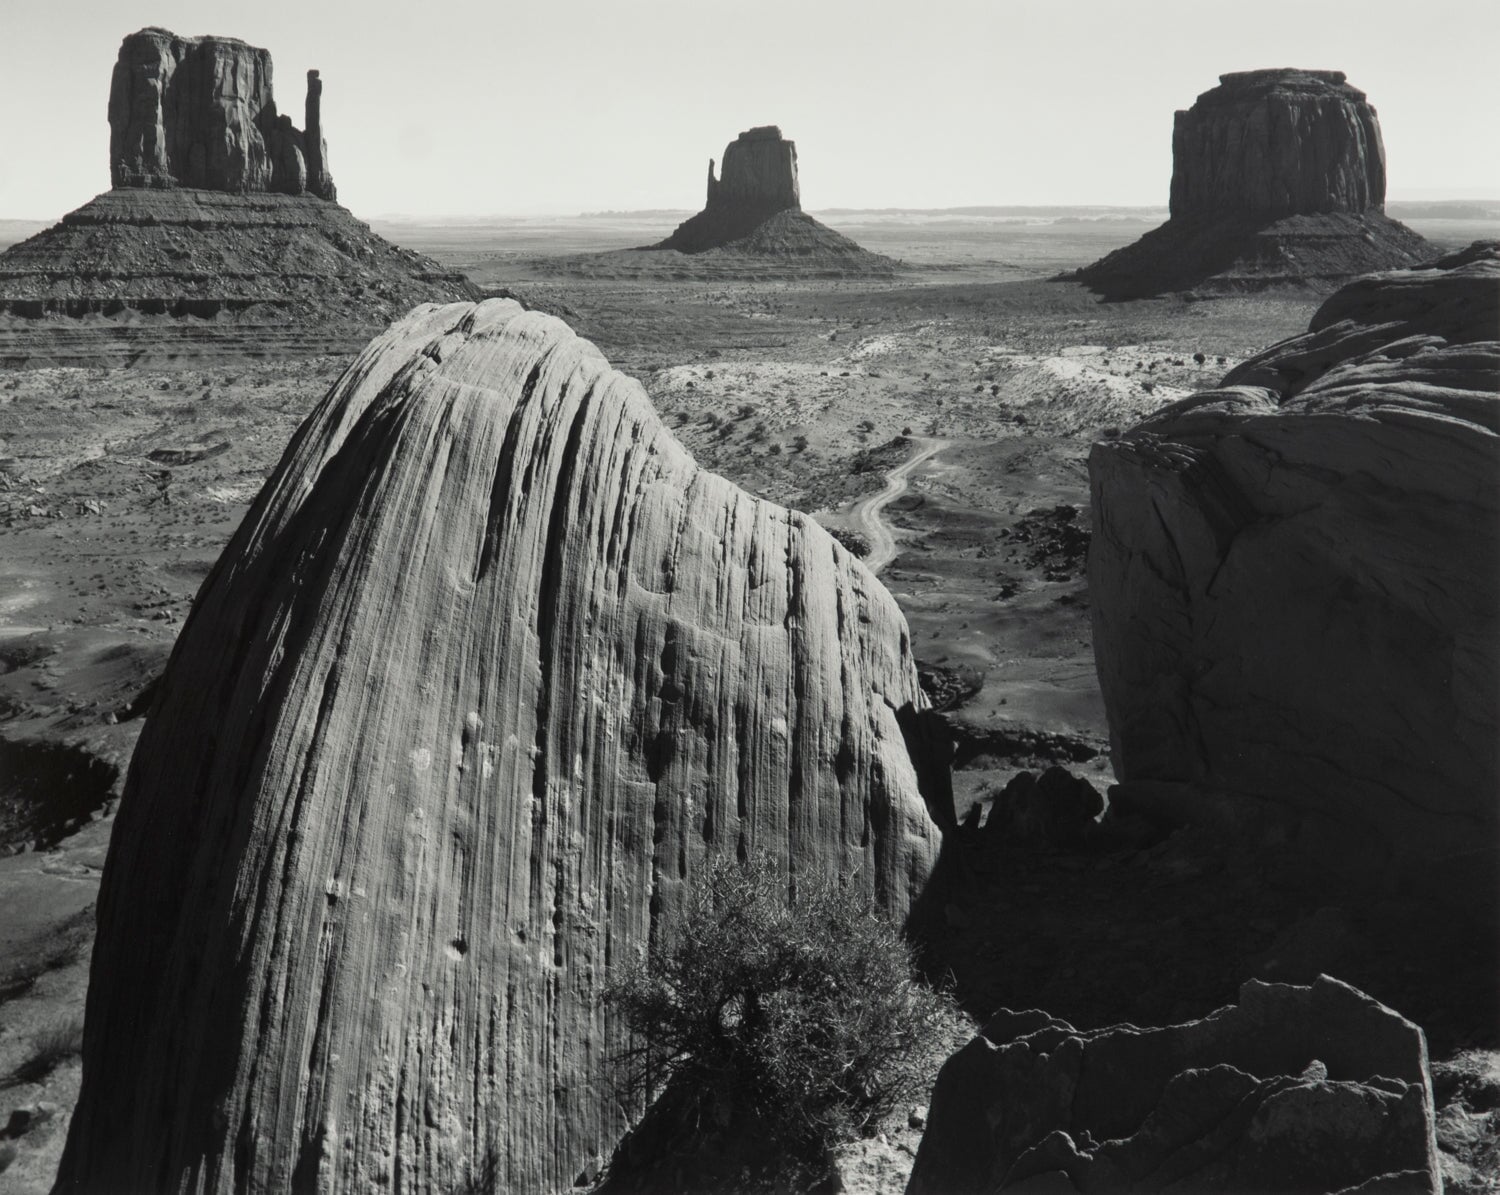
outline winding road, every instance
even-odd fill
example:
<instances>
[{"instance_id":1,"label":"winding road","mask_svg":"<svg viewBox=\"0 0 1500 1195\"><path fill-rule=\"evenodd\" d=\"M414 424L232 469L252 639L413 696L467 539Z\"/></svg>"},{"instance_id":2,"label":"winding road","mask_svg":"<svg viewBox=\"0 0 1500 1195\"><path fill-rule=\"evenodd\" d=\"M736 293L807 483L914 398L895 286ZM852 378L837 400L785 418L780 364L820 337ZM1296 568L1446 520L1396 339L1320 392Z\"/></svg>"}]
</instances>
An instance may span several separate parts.
<instances>
[{"instance_id":1,"label":"winding road","mask_svg":"<svg viewBox=\"0 0 1500 1195\"><path fill-rule=\"evenodd\" d=\"M897 545L894 536L881 517L884 508L908 490L907 476L917 467L947 447L952 441L928 437L911 437L920 451L889 472L884 489L857 502L850 510L850 517L855 529L862 533L870 544L870 551L864 558L864 563L874 573L878 573L896 557Z\"/></svg>"}]
</instances>

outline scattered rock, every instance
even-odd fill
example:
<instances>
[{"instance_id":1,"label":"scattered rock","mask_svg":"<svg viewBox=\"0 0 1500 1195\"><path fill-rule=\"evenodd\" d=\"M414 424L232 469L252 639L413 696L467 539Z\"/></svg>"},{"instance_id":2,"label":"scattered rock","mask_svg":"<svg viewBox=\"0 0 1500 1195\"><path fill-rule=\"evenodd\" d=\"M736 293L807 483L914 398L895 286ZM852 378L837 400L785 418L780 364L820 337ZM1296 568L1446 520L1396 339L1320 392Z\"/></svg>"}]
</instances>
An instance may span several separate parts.
<instances>
[{"instance_id":1,"label":"scattered rock","mask_svg":"<svg viewBox=\"0 0 1500 1195\"><path fill-rule=\"evenodd\" d=\"M1175 113L1169 223L1072 275L1109 299L1129 299L1182 290L1219 293L1289 284L1327 288L1367 271L1414 265L1437 255L1435 249L1417 234L1384 214L1386 179L1383 145L1375 110L1341 72L1273 69L1221 75L1219 86L1200 95L1191 109Z\"/></svg>"},{"instance_id":2,"label":"scattered rock","mask_svg":"<svg viewBox=\"0 0 1500 1195\"><path fill-rule=\"evenodd\" d=\"M1349 986L1323 975L1308 988L1247 981L1237 1004L1190 1023L1148 1030L1129 1025L1082 1031L1037 1011L999 1014L940 1071L908 1194L1019 1191L1341 1192L1347 1189L1441 1192L1426 1044L1420 1028Z\"/></svg>"},{"instance_id":3,"label":"scattered rock","mask_svg":"<svg viewBox=\"0 0 1500 1195\"><path fill-rule=\"evenodd\" d=\"M231 1173L249 1190L293 1185L297 1174L361 1188L394 1181L427 1189L554 1190L572 1185L629 1127L607 1070L626 1032L599 997L614 967L672 929L687 892L711 857L768 854L789 878L840 876L900 921L923 888L938 845L899 720L922 703L903 616L881 584L809 518L757 499L698 467L657 416L646 392L556 319L499 300L419 308L367 347L304 424L199 594L140 737L102 877L82 1088L58 1178L63 1188L175 1189Z\"/></svg>"}]
</instances>

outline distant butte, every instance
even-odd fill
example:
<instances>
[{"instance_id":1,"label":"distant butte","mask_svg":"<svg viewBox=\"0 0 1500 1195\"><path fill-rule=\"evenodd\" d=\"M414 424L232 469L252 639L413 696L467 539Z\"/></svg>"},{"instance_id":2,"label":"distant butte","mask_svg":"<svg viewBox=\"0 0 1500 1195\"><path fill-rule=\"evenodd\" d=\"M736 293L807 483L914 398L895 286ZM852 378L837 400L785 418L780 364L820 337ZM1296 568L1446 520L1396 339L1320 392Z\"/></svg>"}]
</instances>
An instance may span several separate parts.
<instances>
[{"instance_id":1,"label":"distant butte","mask_svg":"<svg viewBox=\"0 0 1500 1195\"><path fill-rule=\"evenodd\" d=\"M91 365L223 355L257 356L351 351L416 303L478 297L473 284L430 259L386 242L337 203L321 121L322 79L309 71L303 130L276 109L269 52L229 37L184 38L150 27L124 38L111 80L109 164L113 188L65 216L60 223L0 253L0 365Z\"/></svg>"},{"instance_id":2,"label":"distant butte","mask_svg":"<svg viewBox=\"0 0 1500 1195\"><path fill-rule=\"evenodd\" d=\"M1384 214L1386 179L1384 151L1376 112L1363 92L1349 85L1343 72L1273 69L1221 75L1219 86L1199 96L1192 108L1175 113L1169 222L1073 275L1107 298L1126 299L1177 291L1230 292L1293 284L1327 288L1369 271L1412 266L1437 256L1425 239Z\"/></svg>"}]
</instances>

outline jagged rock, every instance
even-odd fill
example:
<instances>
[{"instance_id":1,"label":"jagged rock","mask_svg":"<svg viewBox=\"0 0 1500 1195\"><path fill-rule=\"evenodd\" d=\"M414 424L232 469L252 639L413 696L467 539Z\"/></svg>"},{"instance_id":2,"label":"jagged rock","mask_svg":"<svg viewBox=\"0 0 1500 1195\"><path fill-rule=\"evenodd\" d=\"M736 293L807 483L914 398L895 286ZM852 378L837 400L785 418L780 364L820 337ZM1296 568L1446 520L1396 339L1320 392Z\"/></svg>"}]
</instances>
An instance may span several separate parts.
<instances>
[{"instance_id":1,"label":"jagged rock","mask_svg":"<svg viewBox=\"0 0 1500 1195\"><path fill-rule=\"evenodd\" d=\"M1104 809L1104 800L1088 781L1058 765L1044 770L1039 777L1028 771L1017 773L996 796L984 828L985 837L1006 845L1070 847L1082 842Z\"/></svg>"},{"instance_id":2,"label":"jagged rock","mask_svg":"<svg viewBox=\"0 0 1500 1195\"><path fill-rule=\"evenodd\" d=\"M114 187L187 188L236 192L309 193L332 201L336 194L327 166L319 113L321 85L317 72L308 72L307 135L278 113L272 90L272 65L269 52L230 37L183 38L153 26L124 38L113 74L109 102L111 180Z\"/></svg>"},{"instance_id":3,"label":"jagged rock","mask_svg":"<svg viewBox=\"0 0 1500 1195\"><path fill-rule=\"evenodd\" d=\"M659 420L646 393L556 319L499 300L419 308L370 344L305 423L197 597L132 761L103 878L87 1016L83 1086L58 1181L64 1190L365 1190L388 1183L411 1189L564 1190L627 1126L610 1068L626 1029L601 994L612 969L672 929L687 890L711 856L769 854L789 878L841 877L900 920L924 885L937 843L897 716L922 701L903 617L878 580L809 518L754 498L698 466Z\"/></svg>"},{"instance_id":4,"label":"jagged rock","mask_svg":"<svg viewBox=\"0 0 1500 1195\"><path fill-rule=\"evenodd\" d=\"M1211 293L1289 284L1325 286L1368 271L1415 265L1437 254L1421 236L1384 215L1386 181L1384 151L1376 113L1363 93L1347 83L1343 72L1271 69L1221 75L1219 86L1200 95L1191 109L1175 113L1169 223L1073 275L1110 299L1127 299L1186 289Z\"/></svg>"},{"instance_id":5,"label":"jagged rock","mask_svg":"<svg viewBox=\"0 0 1500 1195\"><path fill-rule=\"evenodd\" d=\"M1441 1193L1426 1042L1419 1027L1349 986L1323 975L1308 988L1247 981L1237 1004L1187 1024L1145 1030L1129 1025L1083 1031L1036 1011L999 1014L939 1072L924 1134L907 1189L909 1195L1004 1191L1343 1192L1351 1189Z\"/></svg>"},{"instance_id":6,"label":"jagged rock","mask_svg":"<svg viewBox=\"0 0 1500 1195\"><path fill-rule=\"evenodd\" d=\"M1089 460L1095 527L1088 570L1095 650L1117 777L1149 802L1175 788L1188 809L1199 792L1249 808L1259 802L1290 814L1290 834L1330 873L1373 883L1404 882L1451 901L1466 916L1493 917L1500 884L1500 770L1493 742L1500 711L1500 414L1500 252L1482 247L1439 268L1366 278L1333 296L1312 320L1313 331L1276 346L1229 373L1221 388L1174 403L1119 438L1095 444Z\"/></svg>"}]
</instances>

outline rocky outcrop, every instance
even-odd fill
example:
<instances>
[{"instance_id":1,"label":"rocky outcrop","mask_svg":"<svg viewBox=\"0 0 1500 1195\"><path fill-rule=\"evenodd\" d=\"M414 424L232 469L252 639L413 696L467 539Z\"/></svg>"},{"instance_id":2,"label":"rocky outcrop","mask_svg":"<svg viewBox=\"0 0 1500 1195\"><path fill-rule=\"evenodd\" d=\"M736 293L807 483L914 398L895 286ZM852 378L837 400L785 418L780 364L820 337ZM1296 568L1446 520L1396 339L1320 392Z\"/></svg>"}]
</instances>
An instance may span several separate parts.
<instances>
[{"instance_id":1,"label":"rocky outcrop","mask_svg":"<svg viewBox=\"0 0 1500 1195\"><path fill-rule=\"evenodd\" d=\"M1239 1003L1187 1024L1146 1030L1129 1025L1082 1031L1039 1011L998 1013L975 1039L948 1060L939 1074L925 1130L907 1189L909 1195L952 1195L1009 1190L1044 1191L1339 1192L1441 1192L1426 1042L1420 1028L1353 988L1323 975L1310 988L1250 982L1241 987Z\"/></svg>"},{"instance_id":2,"label":"rocky outcrop","mask_svg":"<svg viewBox=\"0 0 1500 1195\"><path fill-rule=\"evenodd\" d=\"M114 188L188 188L234 192L267 192L335 198L319 116L321 83L316 72L309 72L306 133L293 127L290 117L278 114L272 91L272 65L269 52L228 37L181 38L161 28L147 28L124 38L111 81L109 104L111 181Z\"/></svg>"},{"instance_id":3,"label":"rocky outcrop","mask_svg":"<svg viewBox=\"0 0 1500 1195\"><path fill-rule=\"evenodd\" d=\"M1220 86L1200 95L1191 109L1175 113L1170 211L1173 219L1219 219L1231 214L1265 220L1317 213L1383 211L1386 187L1384 150L1376 113L1363 92L1349 85L1343 71L1255 70L1221 75Z\"/></svg>"},{"instance_id":4,"label":"rocky outcrop","mask_svg":"<svg viewBox=\"0 0 1500 1195\"><path fill-rule=\"evenodd\" d=\"M646 393L556 319L496 300L417 309L368 346L303 426L203 588L176 647L130 769L102 885L87 1018L83 1088L59 1176L60 1190L170 1190L565 1189L607 1153L628 1122L609 1070L626 1030L601 993L614 968L672 929L686 893L711 857L771 856L794 891L807 880L839 877L900 920L925 882L937 843L897 715L922 701L903 617L878 580L809 518L753 498L698 466L659 420Z\"/></svg>"},{"instance_id":5,"label":"rocky outcrop","mask_svg":"<svg viewBox=\"0 0 1500 1195\"><path fill-rule=\"evenodd\" d=\"M1088 576L1098 674L1110 724L1114 772L1144 802L1190 810L1199 798L1277 813L1293 843L1333 874L1374 884L1398 883L1449 901L1466 917L1494 917L1500 874L1500 767L1493 742L1500 708L1500 404L1500 250L1483 245L1426 269L1364 279L1333 296L1313 318L1311 332L1280 344L1231 371L1220 388L1174 403L1117 439L1095 444L1089 460L1095 522Z\"/></svg>"},{"instance_id":6,"label":"rocky outcrop","mask_svg":"<svg viewBox=\"0 0 1500 1195\"><path fill-rule=\"evenodd\" d=\"M1073 275L1107 297L1126 299L1185 289L1213 293L1294 284L1326 287L1365 272L1415 265L1436 255L1420 236L1384 215L1386 180L1384 152L1376 111L1341 72L1274 69L1222 75L1219 86L1200 95L1191 109L1175 113L1169 223Z\"/></svg>"}]
</instances>

